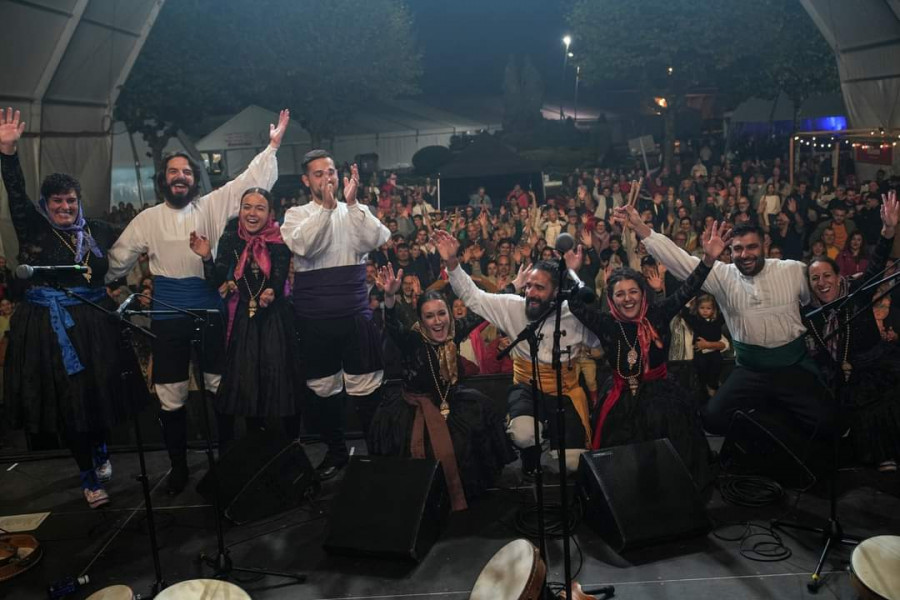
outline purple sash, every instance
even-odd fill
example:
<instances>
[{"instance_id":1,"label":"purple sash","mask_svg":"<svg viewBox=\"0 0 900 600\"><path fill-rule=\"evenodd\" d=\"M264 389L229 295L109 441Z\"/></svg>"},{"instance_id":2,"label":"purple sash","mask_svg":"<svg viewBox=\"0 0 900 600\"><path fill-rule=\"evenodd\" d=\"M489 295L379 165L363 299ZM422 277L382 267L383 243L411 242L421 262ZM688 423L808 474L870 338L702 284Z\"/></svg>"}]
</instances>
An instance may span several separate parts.
<instances>
[{"instance_id":1,"label":"purple sash","mask_svg":"<svg viewBox=\"0 0 900 600\"><path fill-rule=\"evenodd\" d=\"M310 319L330 319L350 317L361 315L368 319L372 317L365 280L366 269L364 264L327 268L294 273L293 299L295 311L299 318Z\"/></svg>"}]
</instances>

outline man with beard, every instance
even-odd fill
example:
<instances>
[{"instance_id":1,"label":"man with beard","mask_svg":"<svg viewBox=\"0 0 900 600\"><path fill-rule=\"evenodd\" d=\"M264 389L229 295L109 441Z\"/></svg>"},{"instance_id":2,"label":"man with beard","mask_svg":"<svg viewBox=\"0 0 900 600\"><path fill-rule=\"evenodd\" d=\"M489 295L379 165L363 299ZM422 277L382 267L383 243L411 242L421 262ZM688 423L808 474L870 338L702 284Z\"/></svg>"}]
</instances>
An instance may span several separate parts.
<instances>
[{"instance_id":1,"label":"man with beard","mask_svg":"<svg viewBox=\"0 0 900 600\"><path fill-rule=\"evenodd\" d=\"M457 256L459 242L445 231L434 231L435 243L442 259L446 262L450 283L454 292L467 308L510 335L517 335L530 322L545 312L555 297L558 266L552 262L539 262L529 271L523 271L525 297L512 294L492 294L480 290L460 266ZM572 349L573 355L563 359L563 388L565 411L566 464L570 471L576 470L579 456L590 447L591 437L586 394L579 384L577 372L574 367L580 349L599 346L599 341L571 314L565 302L562 308L561 329L566 332L561 344ZM507 395L509 418L507 432L512 442L519 448L524 474L531 475L540 460L541 445L534 438L534 402L531 389L532 370L528 345L523 343L512 350L514 382ZM551 448L558 449L556 418L557 397L551 393L556 390L555 372L552 367L553 319L548 319L537 332L541 337L538 348L539 389L543 390L541 408L544 430L549 432Z\"/></svg>"},{"instance_id":2,"label":"man with beard","mask_svg":"<svg viewBox=\"0 0 900 600\"><path fill-rule=\"evenodd\" d=\"M181 308L220 309L221 303L218 293L205 282L203 260L190 249L189 241L192 233L208 238L214 249L227 222L238 214L242 195L250 187L271 188L277 178L276 152L289 122L289 111L280 112L278 126L270 125L270 142L267 148L255 157L240 176L215 191L200 197L196 180L200 167L186 153L180 152L166 156L156 177L157 188L164 202L139 213L126 228L109 252L110 267L106 277L107 282L121 278L130 270L143 252L149 254L149 268L154 278L154 309L166 309L168 304ZM172 466L168 482L168 492L173 495L182 492L188 480L186 457L187 421L184 405L188 396L190 351L194 329L192 319L170 315L154 317L151 328L157 337L152 346L154 385L161 404L160 419ZM223 321L220 314L210 319L204 334L203 361L205 389L211 393L217 392L224 360L224 332Z\"/></svg>"},{"instance_id":3,"label":"man with beard","mask_svg":"<svg viewBox=\"0 0 900 600\"><path fill-rule=\"evenodd\" d=\"M766 260L763 256L763 231L755 225L741 224L734 228L731 246L733 264L716 263L702 288L714 296L732 335L737 363L735 369L701 412L705 430L718 434L726 434L734 412L754 410L787 437L798 425L809 434L827 435L836 424L833 404L808 353L805 338L806 329L800 316L800 307L810 303L810 294L805 264L794 260ZM632 207L625 207L616 211L616 220L633 228L651 254L679 279L685 279L695 267L699 259L692 257L663 235L651 231Z\"/></svg>"},{"instance_id":4,"label":"man with beard","mask_svg":"<svg viewBox=\"0 0 900 600\"><path fill-rule=\"evenodd\" d=\"M359 178L357 166L352 165L350 178L344 178L343 192L345 203L336 199L338 183L337 172L331 155L323 150L314 150L304 155L302 181L310 190L312 203L287 210L281 230L282 237L294 254L294 304L300 332L301 357L310 391L307 414L312 426L318 429L328 448L327 454L317 469L321 478L327 479L337 474L349 461L345 440L343 421L343 392L353 396L363 429L367 431L379 399L383 373L380 333L374 325L365 287L365 269L368 254L387 242L392 232L356 200Z\"/></svg>"}]
</instances>

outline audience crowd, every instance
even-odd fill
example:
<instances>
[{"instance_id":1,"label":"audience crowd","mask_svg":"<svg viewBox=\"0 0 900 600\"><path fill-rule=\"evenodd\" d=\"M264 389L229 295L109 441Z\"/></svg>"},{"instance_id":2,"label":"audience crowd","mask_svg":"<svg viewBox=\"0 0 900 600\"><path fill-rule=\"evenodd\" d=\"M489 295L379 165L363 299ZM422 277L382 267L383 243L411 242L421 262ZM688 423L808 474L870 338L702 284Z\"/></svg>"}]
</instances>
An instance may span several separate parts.
<instances>
[{"instance_id":1,"label":"audience crowd","mask_svg":"<svg viewBox=\"0 0 900 600\"><path fill-rule=\"evenodd\" d=\"M525 267L540 260L559 257L554 248L559 234L568 233L586 250L579 277L596 295L606 311L605 278L615 267L628 266L642 272L660 298L672 295L682 283L651 257L631 232L610 223L612 209L624 205L634 185L639 185L638 206L644 222L688 252L701 256L700 234L711 221L724 220L733 225L745 222L759 224L765 232L765 257L808 261L824 255L835 261L844 277L860 276L867 267L868 256L879 236L881 196L899 185L896 178L889 180L881 170L873 180L860 180L850 173L834 185L830 164L824 160L801 161L791 187L785 159L731 161L733 157L700 151L696 162L645 173L640 167L578 169L562 177L561 186L549 187L544 201L518 184L499 197L487 194L485 186L474 190L468 198L439 198L436 182L429 178L414 184L403 182L396 173L371 174L360 200L393 232L388 242L370 254L367 281L372 309L383 324L383 284L378 277L378 268L391 264L395 272L402 272L402 287L396 303L401 316L413 326L418 298L428 289L439 288L450 294L446 271L431 238L435 230L446 231L460 240L460 263L482 289L494 292L519 293ZM670 360L693 361L698 370L697 392L702 398L714 391L724 357L730 353L729 336L711 296L703 295L673 319ZM466 375L508 373L513 369L510 361L495 358L518 332L504 332L487 322L474 329L460 348ZM900 331L900 287L886 295L874 308L883 343L897 345ZM143 294L142 303L147 306L154 288L146 254L128 275L123 285L108 288L109 295L121 302L134 291ZM0 257L0 351L5 350L5 339L17 300L15 281L4 257ZM597 399L598 384L596 361L603 355L596 349L580 360L578 366L591 399ZM119 203L104 218L123 228L138 212L132 204ZM308 202L302 193L276 201L275 218L280 221L288 208ZM386 340L386 361L389 371L399 364L397 350ZM457 320L470 316L462 300L453 299L452 312ZM233 283L225 283L219 291L225 297L233 288ZM716 324L717 339L708 339L712 321ZM718 260L731 261L729 249ZM895 245L891 256L900 256L900 249ZM147 368L148 348L142 357Z\"/></svg>"}]
</instances>

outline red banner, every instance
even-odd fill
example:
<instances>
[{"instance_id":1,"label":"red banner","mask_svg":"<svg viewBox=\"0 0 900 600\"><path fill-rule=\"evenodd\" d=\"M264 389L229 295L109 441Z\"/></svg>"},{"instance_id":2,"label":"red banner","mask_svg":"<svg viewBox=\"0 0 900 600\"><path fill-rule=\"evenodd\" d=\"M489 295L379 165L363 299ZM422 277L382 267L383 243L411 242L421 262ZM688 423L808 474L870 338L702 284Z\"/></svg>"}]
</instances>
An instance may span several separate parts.
<instances>
[{"instance_id":1,"label":"red banner","mask_svg":"<svg viewBox=\"0 0 900 600\"><path fill-rule=\"evenodd\" d=\"M855 157L856 161L870 164L891 165L893 161L892 152L893 148L889 145L884 145L875 144L871 145L861 145L856 147Z\"/></svg>"}]
</instances>

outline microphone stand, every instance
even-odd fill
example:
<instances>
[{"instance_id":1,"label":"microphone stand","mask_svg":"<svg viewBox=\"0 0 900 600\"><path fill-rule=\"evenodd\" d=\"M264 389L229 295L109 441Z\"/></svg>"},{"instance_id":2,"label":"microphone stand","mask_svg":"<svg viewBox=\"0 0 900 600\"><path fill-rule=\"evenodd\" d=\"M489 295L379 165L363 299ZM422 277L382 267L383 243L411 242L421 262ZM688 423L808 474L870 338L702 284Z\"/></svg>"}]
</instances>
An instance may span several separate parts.
<instances>
[{"instance_id":1,"label":"microphone stand","mask_svg":"<svg viewBox=\"0 0 900 600\"><path fill-rule=\"evenodd\" d=\"M808 590L813 593L817 592L822 583L821 575L825 561L833 547L838 544L854 546L861 542L861 537L846 535L839 519L837 505L837 481L841 433L840 425L845 409L851 405L852 389L849 384L849 375L845 375L841 365L832 356L826 343L847 327L857 317L870 309L879 300L890 292L896 284L881 294L877 294L856 311L841 320L841 310L860 294L877 287L883 283L900 277L899 272L872 283L872 279L876 279L884 273L885 269L845 297L838 299L807 313L807 319L833 307L838 313L838 325L835 330L820 339L813 336L821 350L836 365L832 391L837 402L836 425L832 434L832 463L829 475L829 491L830 511L827 523L824 527L815 527L795 522L783 520L774 520L771 526L821 534L825 542L816 567L807 586Z\"/></svg>"},{"instance_id":2,"label":"microphone stand","mask_svg":"<svg viewBox=\"0 0 900 600\"><path fill-rule=\"evenodd\" d=\"M175 314L189 317L193 320L194 334L191 343L193 349L192 362L195 368L201 399L205 448L213 490L214 520L217 539L217 556L211 556L201 553L199 559L214 569L214 578L224 580L232 578L234 572L240 572L281 577L294 580L295 585L306 581L306 574L268 570L257 568L235 566L230 558L229 551L225 544L221 508L221 490L213 451L209 409L207 403L204 375L204 354L203 350L204 332L209 323L210 317L221 312L217 309L194 308L186 309L153 298L153 302L164 306L167 310L135 311L125 311L132 314L171 315Z\"/></svg>"},{"instance_id":3,"label":"microphone stand","mask_svg":"<svg viewBox=\"0 0 900 600\"><path fill-rule=\"evenodd\" d=\"M560 513L563 529L564 583L565 599L572 599L573 579L571 573L571 558L567 480L568 476L566 462L565 431L561 356L565 353L571 353L571 349L561 350L561 337L566 334L561 329L561 307L568 294L563 288L567 270L564 258L560 258L556 299L539 317L528 323L511 344L496 356L498 360L507 356L517 344L523 341L528 341L532 367L531 393L534 400L533 412L535 443L540 446L540 421L542 399L537 388L538 376L538 360L539 342L544 338L538 332L551 315L555 315L555 324L553 336L552 363L556 377L558 461L560 476ZM545 523L545 510L542 466L539 458L535 472L535 479L539 536L539 551L545 565L549 565L547 557ZM576 583L578 589L575 598L590 598L589 594L600 594L607 598L615 594L614 586L604 586L593 590L583 589ZM554 598L546 584L544 590L547 598Z\"/></svg>"},{"instance_id":4,"label":"microphone stand","mask_svg":"<svg viewBox=\"0 0 900 600\"><path fill-rule=\"evenodd\" d=\"M556 412L558 460L560 483L560 497L563 543L565 599L572 600L572 585L569 516L567 481L568 477L566 462L565 415L565 409L563 401L561 337L565 334L561 329L561 314L564 297L563 286L568 269L564 258L561 253L559 260L558 277L556 291L555 314L555 325L553 334L552 363L556 378L556 391L557 405ZM571 350L567 348L564 353L570 354Z\"/></svg>"},{"instance_id":5,"label":"microphone stand","mask_svg":"<svg viewBox=\"0 0 900 600\"><path fill-rule=\"evenodd\" d=\"M110 317L116 319L119 325L119 338L123 361L120 374L129 409L134 409L135 403L134 385L144 385L144 380L132 368L137 365L136 359L129 364L128 358L134 356L131 334L135 331L153 341L157 336L147 329L132 323L116 312L107 309L64 286L55 282L48 282L52 287ZM135 438L139 460L140 473L136 478L141 484L144 500L144 509L154 566L155 579L151 586L150 598L154 597L169 585L163 578L152 503L146 465L142 431L139 416L133 413Z\"/></svg>"},{"instance_id":6,"label":"microphone stand","mask_svg":"<svg viewBox=\"0 0 900 600\"><path fill-rule=\"evenodd\" d=\"M541 399L538 388L538 360L539 344L543 336L537 333L541 328L548 317L555 311L555 307L551 306L535 320L528 323L513 342L497 355L498 361L509 355L514 347L524 340L528 342L532 374L530 385L533 402L533 419L535 443L539 451L537 463L534 475L539 552L544 564L548 564L545 524L545 506L542 462L540 458L541 436Z\"/></svg>"}]
</instances>

